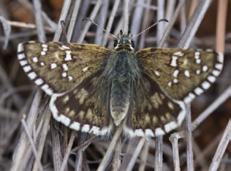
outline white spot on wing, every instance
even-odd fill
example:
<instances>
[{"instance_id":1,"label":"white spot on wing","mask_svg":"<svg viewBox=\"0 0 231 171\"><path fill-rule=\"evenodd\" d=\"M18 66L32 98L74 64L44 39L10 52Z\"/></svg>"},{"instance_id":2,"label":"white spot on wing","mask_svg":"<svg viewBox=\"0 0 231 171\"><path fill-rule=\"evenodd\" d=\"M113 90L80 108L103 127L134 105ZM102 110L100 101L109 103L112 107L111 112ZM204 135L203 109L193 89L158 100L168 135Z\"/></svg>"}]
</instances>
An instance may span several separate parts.
<instances>
[{"instance_id":1,"label":"white spot on wing","mask_svg":"<svg viewBox=\"0 0 231 171\"><path fill-rule=\"evenodd\" d=\"M195 59L199 59L200 57L200 52L196 51L194 55L194 57Z\"/></svg>"},{"instance_id":2,"label":"white spot on wing","mask_svg":"<svg viewBox=\"0 0 231 171\"><path fill-rule=\"evenodd\" d=\"M35 80L35 82L38 86L39 85L43 84L44 81L40 78L39 78Z\"/></svg>"},{"instance_id":3,"label":"white spot on wing","mask_svg":"<svg viewBox=\"0 0 231 171\"><path fill-rule=\"evenodd\" d=\"M199 64L201 63L201 59L196 59L196 63Z\"/></svg>"},{"instance_id":4,"label":"white spot on wing","mask_svg":"<svg viewBox=\"0 0 231 171\"><path fill-rule=\"evenodd\" d=\"M33 57L32 60L35 64L36 63L38 62L38 58L37 57Z\"/></svg>"},{"instance_id":5,"label":"white spot on wing","mask_svg":"<svg viewBox=\"0 0 231 171\"><path fill-rule=\"evenodd\" d=\"M48 45L46 44L42 44L43 51L46 52L48 51Z\"/></svg>"},{"instance_id":6,"label":"white spot on wing","mask_svg":"<svg viewBox=\"0 0 231 171\"><path fill-rule=\"evenodd\" d=\"M50 97L53 93L54 94L52 90L50 88L45 91L47 95L48 94Z\"/></svg>"},{"instance_id":7,"label":"white spot on wing","mask_svg":"<svg viewBox=\"0 0 231 171\"><path fill-rule=\"evenodd\" d=\"M57 67L57 64L56 63L52 63L51 65L50 63L50 68L53 69Z\"/></svg>"},{"instance_id":8,"label":"white spot on wing","mask_svg":"<svg viewBox=\"0 0 231 171\"><path fill-rule=\"evenodd\" d=\"M179 71L180 70L175 70L173 73L174 78L175 77L178 77Z\"/></svg>"},{"instance_id":9,"label":"white spot on wing","mask_svg":"<svg viewBox=\"0 0 231 171\"><path fill-rule=\"evenodd\" d=\"M208 75L208 79L211 83L215 82L216 78L214 76L210 75L209 77Z\"/></svg>"},{"instance_id":10,"label":"white spot on wing","mask_svg":"<svg viewBox=\"0 0 231 171\"><path fill-rule=\"evenodd\" d=\"M184 98L184 102L187 103L191 102L195 97L196 96L192 93L189 93L187 97Z\"/></svg>"},{"instance_id":11,"label":"white spot on wing","mask_svg":"<svg viewBox=\"0 0 231 171\"><path fill-rule=\"evenodd\" d=\"M205 89L208 89L210 86L209 82L205 81L202 83L202 87Z\"/></svg>"},{"instance_id":12,"label":"white spot on wing","mask_svg":"<svg viewBox=\"0 0 231 171\"><path fill-rule=\"evenodd\" d=\"M150 129L145 129L145 135L150 137L154 137L154 134L152 130Z\"/></svg>"},{"instance_id":13,"label":"white spot on wing","mask_svg":"<svg viewBox=\"0 0 231 171\"><path fill-rule=\"evenodd\" d=\"M20 43L19 45L18 43L17 52L21 52L24 51L23 43ZM25 56L24 55L24 57L25 57ZM18 57L18 59L19 59L19 58Z\"/></svg>"},{"instance_id":14,"label":"white spot on wing","mask_svg":"<svg viewBox=\"0 0 231 171\"><path fill-rule=\"evenodd\" d=\"M23 67L23 68L25 72L29 72L32 68L30 66L27 66Z\"/></svg>"},{"instance_id":15,"label":"white spot on wing","mask_svg":"<svg viewBox=\"0 0 231 171\"><path fill-rule=\"evenodd\" d=\"M85 67L81 70L84 72L85 72L90 68L88 67L89 66Z\"/></svg>"},{"instance_id":16,"label":"white spot on wing","mask_svg":"<svg viewBox=\"0 0 231 171\"><path fill-rule=\"evenodd\" d=\"M172 56L171 63L169 64L173 67L177 67L177 61L178 57L176 56Z\"/></svg>"},{"instance_id":17,"label":"white spot on wing","mask_svg":"<svg viewBox=\"0 0 231 171\"><path fill-rule=\"evenodd\" d=\"M221 63L223 63L224 59L224 54L220 52L218 52L217 60Z\"/></svg>"},{"instance_id":18,"label":"white spot on wing","mask_svg":"<svg viewBox=\"0 0 231 171\"><path fill-rule=\"evenodd\" d=\"M83 132L89 132L90 128L91 127L87 124L84 124L81 130Z\"/></svg>"},{"instance_id":19,"label":"white spot on wing","mask_svg":"<svg viewBox=\"0 0 231 171\"><path fill-rule=\"evenodd\" d=\"M28 77L32 80L36 78L36 76L37 76L35 72L30 72L29 74L28 72Z\"/></svg>"},{"instance_id":20,"label":"white spot on wing","mask_svg":"<svg viewBox=\"0 0 231 171\"><path fill-rule=\"evenodd\" d=\"M205 72L208 70L208 66L206 65L205 64L202 68L202 71Z\"/></svg>"},{"instance_id":21,"label":"white spot on wing","mask_svg":"<svg viewBox=\"0 0 231 171\"><path fill-rule=\"evenodd\" d=\"M195 88L194 93L195 91L195 94L199 95L203 93L203 91L200 87L196 87L198 88Z\"/></svg>"},{"instance_id":22,"label":"white spot on wing","mask_svg":"<svg viewBox=\"0 0 231 171\"><path fill-rule=\"evenodd\" d=\"M184 98L184 102L189 103L193 100L188 96Z\"/></svg>"},{"instance_id":23,"label":"white spot on wing","mask_svg":"<svg viewBox=\"0 0 231 171\"><path fill-rule=\"evenodd\" d=\"M67 50L69 51L65 51L66 54L64 60L67 61L71 61L72 59L71 55L71 51Z\"/></svg>"},{"instance_id":24,"label":"white spot on wing","mask_svg":"<svg viewBox=\"0 0 231 171\"><path fill-rule=\"evenodd\" d=\"M24 53L20 53L19 55L18 53L18 59L21 60L25 58L25 54Z\"/></svg>"},{"instance_id":25,"label":"white spot on wing","mask_svg":"<svg viewBox=\"0 0 231 171\"><path fill-rule=\"evenodd\" d=\"M143 137L144 135L144 133L142 129L136 129L134 132L136 136Z\"/></svg>"},{"instance_id":26,"label":"white spot on wing","mask_svg":"<svg viewBox=\"0 0 231 171\"><path fill-rule=\"evenodd\" d=\"M195 58L197 64L200 64L201 62L200 56L200 52L196 51L194 54L194 58Z\"/></svg>"},{"instance_id":27,"label":"white spot on wing","mask_svg":"<svg viewBox=\"0 0 231 171\"><path fill-rule=\"evenodd\" d=\"M51 96L53 93L53 92L49 87L47 84L45 84L40 88L45 92L47 92L45 93Z\"/></svg>"},{"instance_id":28,"label":"white spot on wing","mask_svg":"<svg viewBox=\"0 0 231 171\"><path fill-rule=\"evenodd\" d=\"M156 76L160 76L160 73L159 72L155 70L154 72Z\"/></svg>"},{"instance_id":29,"label":"white spot on wing","mask_svg":"<svg viewBox=\"0 0 231 171\"><path fill-rule=\"evenodd\" d=\"M45 66L45 63L44 62L40 62L40 66Z\"/></svg>"},{"instance_id":30,"label":"white spot on wing","mask_svg":"<svg viewBox=\"0 0 231 171\"><path fill-rule=\"evenodd\" d=\"M178 79L174 78L173 80L173 84L174 82L175 84L179 82Z\"/></svg>"},{"instance_id":31,"label":"white spot on wing","mask_svg":"<svg viewBox=\"0 0 231 171\"><path fill-rule=\"evenodd\" d=\"M191 99L194 99L196 97L193 93L189 93L188 97L189 95Z\"/></svg>"},{"instance_id":32,"label":"white spot on wing","mask_svg":"<svg viewBox=\"0 0 231 171\"><path fill-rule=\"evenodd\" d=\"M48 48L48 45L46 44L42 44L42 47L46 49Z\"/></svg>"},{"instance_id":33,"label":"white spot on wing","mask_svg":"<svg viewBox=\"0 0 231 171\"><path fill-rule=\"evenodd\" d=\"M220 73L221 72L217 70L213 70L212 73L213 75L218 76L219 76Z\"/></svg>"},{"instance_id":34,"label":"white spot on wing","mask_svg":"<svg viewBox=\"0 0 231 171\"><path fill-rule=\"evenodd\" d=\"M164 135L165 134L163 130L160 128L156 128L155 131L155 135L157 136Z\"/></svg>"},{"instance_id":35,"label":"white spot on wing","mask_svg":"<svg viewBox=\"0 0 231 171\"><path fill-rule=\"evenodd\" d=\"M41 55L43 56L47 54L46 53L45 51L41 51Z\"/></svg>"},{"instance_id":36,"label":"white spot on wing","mask_svg":"<svg viewBox=\"0 0 231 171\"><path fill-rule=\"evenodd\" d=\"M89 133L92 133L96 135L99 135L100 129L99 131L99 127L94 126L90 129Z\"/></svg>"},{"instance_id":37,"label":"white spot on wing","mask_svg":"<svg viewBox=\"0 0 231 171\"><path fill-rule=\"evenodd\" d=\"M223 64L221 64L217 63L216 65L215 63L215 68L219 70L222 70L223 66Z\"/></svg>"},{"instance_id":38,"label":"white spot on wing","mask_svg":"<svg viewBox=\"0 0 231 171\"><path fill-rule=\"evenodd\" d=\"M198 70L197 68L196 73L198 76L201 72L201 70L199 69Z\"/></svg>"},{"instance_id":39,"label":"white spot on wing","mask_svg":"<svg viewBox=\"0 0 231 171\"><path fill-rule=\"evenodd\" d=\"M68 80L71 81L73 80L73 77L72 76L68 76Z\"/></svg>"},{"instance_id":40,"label":"white spot on wing","mask_svg":"<svg viewBox=\"0 0 231 171\"><path fill-rule=\"evenodd\" d=\"M65 77L63 78L67 77L67 73L65 72L63 72L62 75L62 77Z\"/></svg>"},{"instance_id":41,"label":"white spot on wing","mask_svg":"<svg viewBox=\"0 0 231 171\"><path fill-rule=\"evenodd\" d=\"M53 96L53 92L50 88L45 91L46 93L47 94L51 96L52 94Z\"/></svg>"},{"instance_id":42,"label":"white spot on wing","mask_svg":"<svg viewBox=\"0 0 231 171\"><path fill-rule=\"evenodd\" d=\"M62 64L63 69L64 71L68 71L68 65L66 64Z\"/></svg>"},{"instance_id":43,"label":"white spot on wing","mask_svg":"<svg viewBox=\"0 0 231 171\"><path fill-rule=\"evenodd\" d=\"M77 122L73 122L70 126L70 128L78 131L79 129L80 131L80 124Z\"/></svg>"},{"instance_id":44,"label":"white spot on wing","mask_svg":"<svg viewBox=\"0 0 231 171\"><path fill-rule=\"evenodd\" d=\"M20 63L21 66L23 66L27 64L28 64L27 60L21 60Z\"/></svg>"},{"instance_id":45,"label":"white spot on wing","mask_svg":"<svg viewBox=\"0 0 231 171\"><path fill-rule=\"evenodd\" d=\"M190 78L190 72L187 70L185 70L184 73L185 76L189 78Z\"/></svg>"},{"instance_id":46,"label":"white spot on wing","mask_svg":"<svg viewBox=\"0 0 231 171\"><path fill-rule=\"evenodd\" d=\"M70 122L70 119L67 117L61 114L59 117L59 121L63 123L65 126L69 126Z\"/></svg>"}]
</instances>

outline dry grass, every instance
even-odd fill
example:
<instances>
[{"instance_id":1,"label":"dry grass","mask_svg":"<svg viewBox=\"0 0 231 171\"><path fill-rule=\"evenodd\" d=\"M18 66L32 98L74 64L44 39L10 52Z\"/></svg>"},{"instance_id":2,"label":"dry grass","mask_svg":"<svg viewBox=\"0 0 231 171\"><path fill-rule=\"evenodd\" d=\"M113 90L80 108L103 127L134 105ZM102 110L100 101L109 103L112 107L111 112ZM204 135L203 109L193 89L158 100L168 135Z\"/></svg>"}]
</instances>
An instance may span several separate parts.
<instances>
[{"instance_id":1,"label":"dry grass","mask_svg":"<svg viewBox=\"0 0 231 171\"><path fill-rule=\"evenodd\" d=\"M0 22L2 23L0 43L5 50L1 50L0 75L0 170L23 171L36 171L49 170L61 171L74 170L78 171L99 170L122 170L126 171L137 170L175 171L186 170L191 171L196 170L206 171L225 170L231 170L229 154L231 150L228 144L231 138L231 126L230 122L231 106L230 67L229 69L231 47L230 42L230 34L225 31L227 21L227 0L217 0L217 5L210 0L186 2L185 0L136 0L132 1L126 0L117 0L113 1L105 0L85 1L65 0L61 6L59 22L55 22L48 15L52 14L49 10L56 8L52 0L47 3L42 3L38 0L33 0L32 4L26 0L14 2L9 6L5 2L0 2ZM129 30L135 35L152 24L157 20L166 17L170 23L161 23L155 28L148 30L135 40L138 47L156 46L163 47L168 46L186 48L190 47L199 48L213 48L225 54L225 67L223 73L211 90L194 101L192 106L188 105L188 114L184 125L176 132L149 140L143 138L121 139L122 129L118 129L111 139L100 139L94 136L82 133L74 132L53 120L47 105L49 99L41 91L36 89L23 75L16 59L15 48L19 42L34 39L44 42L48 40L61 41L65 40L60 22L65 20L67 41L83 43L87 42L101 44L112 48L112 43L110 33L117 34L121 28L125 32ZM205 16L206 13L212 14L210 7L216 9L217 23L209 16ZM28 16L24 16L19 13L15 14L11 7L28 11ZM88 17L98 23L98 27L94 26L90 20L81 20ZM34 21L25 17L34 16ZM15 22L15 18L23 19ZM105 33L102 28L106 29Z\"/></svg>"}]
</instances>

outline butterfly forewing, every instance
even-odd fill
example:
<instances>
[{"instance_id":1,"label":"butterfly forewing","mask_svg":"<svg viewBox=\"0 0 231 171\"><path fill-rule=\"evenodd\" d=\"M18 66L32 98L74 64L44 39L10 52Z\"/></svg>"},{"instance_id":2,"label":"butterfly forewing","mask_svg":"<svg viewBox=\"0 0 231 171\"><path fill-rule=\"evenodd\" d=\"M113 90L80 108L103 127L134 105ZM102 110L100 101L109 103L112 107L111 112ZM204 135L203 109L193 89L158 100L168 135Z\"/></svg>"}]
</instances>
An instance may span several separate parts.
<instances>
[{"instance_id":1,"label":"butterfly forewing","mask_svg":"<svg viewBox=\"0 0 231 171\"><path fill-rule=\"evenodd\" d=\"M221 71L223 66L223 56L211 51L206 51L190 49L164 48L159 49L157 48L146 48L148 49L143 49L137 52L138 61L144 73L151 77L161 88L165 92L172 98L178 100L184 100L189 103L195 96L200 94L210 87L210 84L214 82Z\"/></svg>"},{"instance_id":2,"label":"butterfly forewing","mask_svg":"<svg viewBox=\"0 0 231 171\"><path fill-rule=\"evenodd\" d=\"M29 42L25 43L19 44L18 49L18 58L24 70L33 81L38 85L49 95L56 93L64 92L70 90L81 83L85 79L102 68L102 66L105 61L104 59L109 56L110 50L100 46L88 44L83 45L77 44L69 44L65 45L56 42L42 43Z\"/></svg>"}]
</instances>

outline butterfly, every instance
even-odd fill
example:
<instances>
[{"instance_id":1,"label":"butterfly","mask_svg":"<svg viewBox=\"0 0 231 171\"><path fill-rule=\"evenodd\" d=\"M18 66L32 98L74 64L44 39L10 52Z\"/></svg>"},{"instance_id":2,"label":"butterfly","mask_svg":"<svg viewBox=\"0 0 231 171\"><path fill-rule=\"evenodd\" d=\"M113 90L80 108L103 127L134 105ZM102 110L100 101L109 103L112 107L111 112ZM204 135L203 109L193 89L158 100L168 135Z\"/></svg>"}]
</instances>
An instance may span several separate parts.
<instances>
[{"instance_id":1,"label":"butterfly","mask_svg":"<svg viewBox=\"0 0 231 171\"><path fill-rule=\"evenodd\" d=\"M94 44L84 44L52 42L44 43L32 42L20 43L18 46L18 60L23 69L30 79L51 97L49 106L54 118L58 121L74 130L85 132L101 136L110 134L118 127L122 126L124 134L130 136L142 136L153 137L165 134L175 129L180 126L184 119L186 114L186 103L190 103L196 96L204 92L216 80L223 68L223 55L209 50L203 50L172 48L146 48L136 51L130 34L125 34L121 31L114 43L114 49L110 49Z\"/></svg>"}]
</instances>

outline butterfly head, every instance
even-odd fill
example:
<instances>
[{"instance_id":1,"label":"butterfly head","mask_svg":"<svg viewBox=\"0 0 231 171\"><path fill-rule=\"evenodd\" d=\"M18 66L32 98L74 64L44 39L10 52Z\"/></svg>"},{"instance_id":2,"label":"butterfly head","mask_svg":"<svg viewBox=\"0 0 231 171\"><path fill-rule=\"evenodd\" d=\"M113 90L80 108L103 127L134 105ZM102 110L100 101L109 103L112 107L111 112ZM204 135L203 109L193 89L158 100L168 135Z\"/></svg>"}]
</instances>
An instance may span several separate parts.
<instances>
[{"instance_id":1,"label":"butterfly head","mask_svg":"<svg viewBox=\"0 0 231 171\"><path fill-rule=\"evenodd\" d=\"M117 38L114 42L114 48L117 50L125 49L126 50L133 51L134 49L134 43L133 41L130 33L126 34L125 35L121 29L120 33Z\"/></svg>"}]
</instances>

